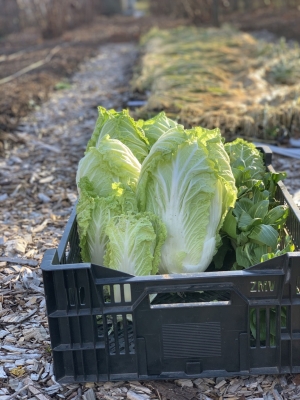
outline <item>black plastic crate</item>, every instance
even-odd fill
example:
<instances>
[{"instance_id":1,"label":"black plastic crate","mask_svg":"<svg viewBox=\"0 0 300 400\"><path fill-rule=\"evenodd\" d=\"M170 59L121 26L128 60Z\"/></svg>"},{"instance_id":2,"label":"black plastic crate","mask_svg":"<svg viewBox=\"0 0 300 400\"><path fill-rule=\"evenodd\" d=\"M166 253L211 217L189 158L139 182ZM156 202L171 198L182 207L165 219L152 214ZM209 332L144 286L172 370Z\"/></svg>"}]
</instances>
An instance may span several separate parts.
<instances>
[{"instance_id":1,"label":"black plastic crate","mask_svg":"<svg viewBox=\"0 0 300 400\"><path fill-rule=\"evenodd\" d=\"M81 261L75 211L71 215L58 248L46 251L41 266L43 274L50 333L56 379L61 383L119 380L169 379L260 374L300 373L300 212L283 184L279 182L277 190L278 199L289 206L290 212L287 222L287 230L292 237L298 251L275 258L242 271L208 272L193 274L164 275L137 277ZM266 167L272 171L270 150L264 148ZM256 329L254 334L249 325L253 314L256 319Z\"/></svg>"}]
</instances>

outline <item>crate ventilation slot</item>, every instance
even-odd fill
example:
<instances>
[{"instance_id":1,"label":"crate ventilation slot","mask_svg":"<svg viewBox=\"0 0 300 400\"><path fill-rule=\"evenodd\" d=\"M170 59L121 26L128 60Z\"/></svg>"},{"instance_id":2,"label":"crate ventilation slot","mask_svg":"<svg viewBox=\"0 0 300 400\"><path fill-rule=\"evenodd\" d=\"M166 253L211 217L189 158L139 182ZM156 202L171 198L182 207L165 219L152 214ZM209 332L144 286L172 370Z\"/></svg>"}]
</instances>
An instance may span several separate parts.
<instances>
[{"instance_id":1,"label":"crate ventilation slot","mask_svg":"<svg viewBox=\"0 0 300 400\"><path fill-rule=\"evenodd\" d=\"M103 321L101 317L98 321L98 336L100 340L104 336L106 332L108 338L109 350L110 355L122 355L135 354L134 333L133 331L132 314L112 314L105 316L106 328L104 329Z\"/></svg>"},{"instance_id":2,"label":"crate ventilation slot","mask_svg":"<svg viewBox=\"0 0 300 400\"><path fill-rule=\"evenodd\" d=\"M75 307L76 305L76 299L79 300L79 304L82 306L85 305L86 299L86 294L85 289L84 287L76 288L72 288L72 287L67 289L68 293L69 306L71 307ZM76 295L78 294L78 298ZM78 293L77 292L78 289Z\"/></svg>"},{"instance_id":3,"label":"crate ventilation slot","mask_svg":"<svg viewBox=\"0 0 300 400\"><path fill-rule=\"evenodd\" d=\"M70 254L71 249L70 242L68 242L65 248L63 255L63 262L66 263Z\"/></svg>"},{"instance_id":4,"label":"crate ventilation slot","mask_svg":"<svg viewBox=\"0 0 300 400\"><path fill-rule=\"evenodd\" d=\"M131 285L129 284L115 284L113 285L103 285L103 296L104 302L105 304L116 303L120 303L124 302L128 303L132 301L131 290Z\"/></svg>"},{"instance_id":5,"label":"crate ventilation slot","mask_svg":"<svg viewBox=\"0 0 300 400\"><path fill-rule=\"evenodd\" d=\"M79 290L79 295L80 305L85 305L85 289L84 287L80 287Z\"/></svg>"},{"instance_id":6,"label":"crate ventilation slot","mask_svg":"<svg viewBox=\"0 0 300 400\"><path fill-rule=\"evenodd\" d=\"M69 301L69 305L71 306L75 306L75 293L73 288L69 288L68 291Z\"/></svg>"},{"instance_id":7,"label":"crate ventilation slot","mask_svg":"<svg viewBox=\"0 0 300 400\"><path fill-rule=\"evenodd\" d=\"M300 295L300 276L297 276L296 285L296 294L299 295Z\"/></svg>"},{"instance_id":8,"label":"crate ventilation slot","mask_svg":"<svg viewBox=\"0 0 300 400\"><path fill-rule=\"evenodd\" d=\"M274 347L276 346L278 330L278 321L280 324L280 329L282 330L286 328L287 307L281 307L281 309L278 307L251 307L249 317L250 327L250 346L253 348L270 347ZM280 323L279 320L279 311L280 313Z\"/></svg>"}]
</instances>

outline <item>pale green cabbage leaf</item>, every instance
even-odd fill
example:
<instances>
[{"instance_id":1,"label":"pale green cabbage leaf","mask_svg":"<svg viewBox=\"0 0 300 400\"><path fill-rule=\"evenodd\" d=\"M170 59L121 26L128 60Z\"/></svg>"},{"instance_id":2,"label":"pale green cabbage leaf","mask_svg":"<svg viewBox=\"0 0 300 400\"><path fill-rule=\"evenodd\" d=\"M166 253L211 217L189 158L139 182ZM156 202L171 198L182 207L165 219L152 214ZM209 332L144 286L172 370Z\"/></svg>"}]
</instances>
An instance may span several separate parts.
<instances>
[{"instance_id":1,"label":"pale green cabbage leaf","mask_svg":"<svg viewBox=\"0 0 300 400\"><path fill-rule=\"evenodd\" d=\"M178 124L174 121L166 116L165 112L161 112L152 118L145 121L141 120L139 122L149 142L150 146L151 146L157 141L159 137L167 131L172 128L175 128Z\"/></svg>"},{"instance_id":2,"label":"pale green cabbage leaf","mask_svg":"<svg viewBox=\"0 0 300 400\"><path fill-rule=\"evenodd\" d=\"M92 135L87 144L86 148L86 152L92 147L96 147L97 142L101 131L104 124L108 119L113 118L115 114L117 114L118 113L114 110L107 110L103 107L99 106L98 109L98 116Z\"/></svg>"},{"instance_id":3,"label":"pale green cabbage leaf","mask_svg":"<svg viewBox=\"0 0 300 400\"><path fill-rule=\"evenodd\" d=\"M107 197L99 197L95 191L93 185L87 177L83 177L79 182L80 194L78 202L76 207L78 231L79 235L82 261L87 262L91 262L98 265L104 265L104 257L106 250L108 239L106 232L106 228L110 220L114 217L123 213L130 213L137 212L136 200L135 195L130 187L126 187L122 188L121 185L115 185L111 195Z\"/></svg>"},{"instance_id":4,"label":"pale green cabbage leaf","mask_svg":"<svg viewBox=\"0 0 300 400\"><path fill-rule=\"evenodd\" d=\"M99 147L103 138L108 134L110 138L119 140L130 149L137 159L141 162L147 156L149 149L148 141L143 130L140 126L129 114L128 110L124 110L117 112L114 110L107 110L102 107L98 107L99 114L93 134L87 145L86 152L87 152L93 147Z\"/></svg>"},{"instance_id":5,"label":"pale green cabbage leaf","mask_svg":"<svg viewBox=\"0 0 300 400\"><path fill-rule=\"evenodd\" d=\"M142 165L140 176L137 186L137 193L138 205L141 211L148 211L159 216L167 228L167 238L162 247L162 254L159 269L160 273L180 273L204 271L209 265L220 241L218 232L230 207L234 206L236 195L236 189L233 175L230 168L228 156L224 148L219 130L210 131L203 129L197 129L185 131L180 125L163 134L154 144Z\"/></svg>"},{"instance_id":6,"label":"pale green cabbage leaf","mask_svg":"<svg viewBox=\"0 0 300 400\"><path fill-rule=\"evenodd\" d=\"M166 229L158 217L149 213L137 213L135 214L123 214L113 218L109 222L106 229L106 233L109 239L107 246L107 250L105 254L104 265L113 269L122 271L132 275L148 275L157 273L158 265L160 258L161 247L166 237Z\"/></svg>"},{"instance_id":7,"label":"pale green cabbage leaf","mask_svg":"<svg viewBox=\"0 0 300 400\"><path fill-rule=\"evenodd\" d=\"M91 182L89 181L87 177L83 177L79 182L80 194L76 209L77 213L78 234L79 234L81 253L81 257L84 262L91 262L98 265L102 265L108 239L105 230L110 218L121 213L121 206L114 196L102 197L97 196L93 189Z\"/></svg>"},{"instance_id":8,"label":"pale green cabbage leaf","mask_svg":"<svg viewBox=\"0 0 300 400\"><path fill-rule=\"evenodd\" d=\"M113 194L112 183L120 183L133 188L136 186L139 177L141 166L139 162L128 147L119 140L113 139L106 135L96 149L92 146L79 163L77 171L76 180L77 185L82 177L88 177L92 184L94 190L97 195L101 197L106 197ZM80 188L78 188L79 194L80 192Z\"/></svg>"}]
</instances>

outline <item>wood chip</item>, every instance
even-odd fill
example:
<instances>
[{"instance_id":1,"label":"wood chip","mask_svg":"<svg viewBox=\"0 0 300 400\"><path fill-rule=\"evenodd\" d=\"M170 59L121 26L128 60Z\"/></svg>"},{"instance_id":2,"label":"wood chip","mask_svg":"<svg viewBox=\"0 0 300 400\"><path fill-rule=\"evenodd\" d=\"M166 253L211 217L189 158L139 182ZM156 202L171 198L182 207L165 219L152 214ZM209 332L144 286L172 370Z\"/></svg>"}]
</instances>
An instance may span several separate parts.
<instances>
[{"instance_id":1,"label":"wood chip","mask_svg":"<svg viewBox=\"0 0 300 400\"><path fill-rule=\"evenodd\" d=\"M20 357L20 355L12 354L7 354L9 355L2 353L4 352L0 352L0 358L3 363L3 361L12 360L18 360ZM27 360L28 359L32 359L32 358L36 359L40 359L42 356L42 354L38 353L31 353L29 354L25 353L27 354L22 354L22 358Z\"/></svg>"},{"instance_id":2,"label":"wood chip","mask_svg":"<svg viewBox=\"0 0 300 400\"><path fill-rule=\"evenodd\" d=\"M41 224L38 226L31 229L31 232L36 233L42 232L44 230L48 223L48 219L45 219L42 224Z\"/></svg>"},{"instance_id":3,"label":"wood chip","mask_svg":"<svg viewBox=\"0 0 300 400\"><path fill-rule=\"evenodd\" d=\"M37 308L35 308L24 315L20 314L7 315L0 319L0 321L4 324L19 324L23 322L29 318L34 314L37 312Z\"/></svg>"},{"instance_id":4,"label":"wood chip","mask_svg":"<svg viewBox=\"0 0 300 400\"><path fill-rule=\"evenodd\" d=\"M41 393L40 390L39 390L33 386L30 385L28 388L31 393L39 400L49 400L50 398L50 397Z\"/></svg>"},{"instance_id":5,"label":"wood chip","mask_svg":"<svg viewBox=\"0 0 300 400\"><path fill-rule=\"evenodd\" d=\"M93 389L91 388L85 392L82 397L83 397L83 400L96 400L96 397Z\"/></svg>"},{"instance_id":6,"label":"wood chip","mask_svg":"<svg viewBox=\"0 0 300 400\"><path fill-rule=\"evenodd\" d=\"M216 385L215 386L216 389L220 389L222 387L227 383L226 380L223 380L221 381Z\"/></svg>"},{"instance_id":7,"label":"wood chip","mask_svg":"<svg viewBox=\"0 0 300 400\"><path fill-rule=\"evenodd\" d=\"M4 379L7 378L7 375L3 368L4 367L0 365L0 379Z\"/></svg>"},{"instance_id":8,"label":"wood chip","mask_svg":"<svg viewBox=\"0 0 300 400\"><path fill-rule=\"evenodd\" d=\"M34 266L34 267L38 265L38 263L36 260L20 258L18 257L13 258L11 257L0 257L0 261L3 261L9 263L14 263L22 265L27 265Z\"/></svg>"},{"instance_id":9,"label":"wood chip","mask_svg":"<svg viewBox=\"0 0 300 400\"><path fill-rule=\"evenodd\" d=\"M144 400L149 399L149 396L145 394L139 394L131 390L130 389L127 393L127 399L130 400Z\"/></svg>"},{"instance_id":10,"label":"wood chip","mask_svg":"<svg viewBox=\"0 0 300 400\"><path fill-rule=\"evenodd\" d=\"M2 349L6 350L10 352L17 353L24 353L29 350L25 348L20 348L15 346L7 345L2 345L1 348Z\"/></svg>"}]
</instances>

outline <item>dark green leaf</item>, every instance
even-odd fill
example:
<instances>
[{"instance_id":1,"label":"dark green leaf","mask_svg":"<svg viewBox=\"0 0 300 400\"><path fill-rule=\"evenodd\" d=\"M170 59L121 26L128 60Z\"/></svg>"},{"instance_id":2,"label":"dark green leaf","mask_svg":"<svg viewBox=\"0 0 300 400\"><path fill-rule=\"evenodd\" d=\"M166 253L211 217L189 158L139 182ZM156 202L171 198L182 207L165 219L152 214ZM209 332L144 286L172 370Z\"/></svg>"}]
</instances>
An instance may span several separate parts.
<instances>
[{"instance_id":1,"label":"dark green leaf","mask_svg":"<svg viewBox=\"0 0 300 400\"><path fill-rule=\"evenodd\" d=\"M253 205L253 202L249 199L245 197L243 197L236 202L235 207L233 211L233 213L235 216L240 217L243 212L249 212L249 211Z\"/></svg>"},{"instance_id":2,"label":"dark green leaf","mask_svg":"<svg viewBox=\"0 0 300 400\"><path fill-rule=\"evenodd\" d=\"M282 205L279 205L270 210L263 220L264 223L268 225L274 225L279 226L284 224L288 215L288 208Z\"/></svg>"},{"instance_id":3,"label":"dark green leaf","mask_svg":"<svg viewBox=\"0 0 300 400\"><path fill-rule=\"evenodd\" d=\"M241 231L245 232L249 230L249 227L251 227L253 222L253 219L247 212L243 211L242 212L238 220L238 227Z\"/></svg>"},{"instance_id":4,"label":"dark green leaf","mask_svg":"<svg viewBox=\"0 0 300 400\"><path fill-rule=\"evenodd\" d=\"M255 250L258 246L257 244L251 243L247 243L243 246L241 246L237 248L237 263L245 268L249 268L249 267L259 263L260 262L260 258L258 258L255 252Z\"/></svg>"},{"instance_id":5,"label":"dark green leaf","mask_svg":"<svg viewBox=\"0 0 300 400\"><path fill-rule=\"evenodd\" d=\"M239 219L238 220L238 227L242 232L246 232L251 230L253 227L262 223L262 220L259 218L253 218L247 213L243 211Z\"/></svg>"},{"instance_id":6,"label":"dark green leaf","mask_svg":"<svg viewBox=\"0 0 300 400\"><path fill-rule=\"evenodd\" d=\"M236 239L237 235L237 222L235 217L233 216L232 211L231 209L227 214L224 221L222 228L222 232L223 231L230 237L234 239Z\"/></svg>"},{"instance_id":7,"label":"dark green leaf","mask_svg":"<svg viewBox=\"0 0 300 400\"><path fill-rule=\"evenodd\" d=\"M269 206L269 201L267 200L263 200L258 202L257 202L250 208L249 213L250 214L252 218L258 218L262 219L263 218L267 215Z\"/></svg>"},{"instance_id":8,"label":"dark green leaf","mask_svg":"<svg viewBox=\"0 0 300 400\"><path fill-rule=\"evenodd\" d=\"M256 186L253 190L253 199L252 199L254 204L255 204L259 202L264 200L268 200L269 198L269 191L267 190L261 190L257 187Z\"/></svg>"},{"instance_id":9,"label":"dark green leaf","mask_svg":"<svg viewBox=\"0 0 300 400\"><path fill-rule=\"evenodd\" d=\"M245 267L243 268L248 268L252 265L251 261L248 256L243 246L238 246L236 249L236 258L238 266Z\"/></svg>"},{"instance_id":10,"label":"dark green leaf","mask_svg":"<svg viewBox=\"0 0 300 400\"><path fill-rule=\"evenodd\" d=\"M272 226L268 225L260 224L262 225L255 226L252 230L250 234L248 236L251 241L258 244L262 245L266 245L272 248L272 249L276 249L279 235L278 233Z\"/></svg>"},{"instance_id":11,"label":"dark green leaf","mask_svg":"<svg viewBox=\"0 0 300 400\"><path fill-rule=\"evenodd\" d=\"M250 241L249 240L248 236L250 232L241 232L237 237L237 244L238 246L242 246L246 244L246 243Z\"/></svg>"}]
</instances>

